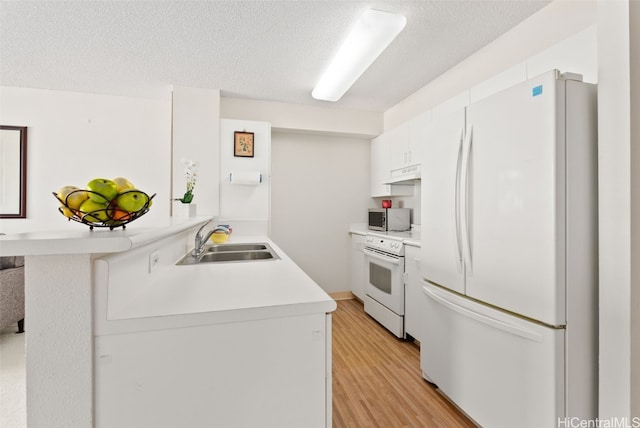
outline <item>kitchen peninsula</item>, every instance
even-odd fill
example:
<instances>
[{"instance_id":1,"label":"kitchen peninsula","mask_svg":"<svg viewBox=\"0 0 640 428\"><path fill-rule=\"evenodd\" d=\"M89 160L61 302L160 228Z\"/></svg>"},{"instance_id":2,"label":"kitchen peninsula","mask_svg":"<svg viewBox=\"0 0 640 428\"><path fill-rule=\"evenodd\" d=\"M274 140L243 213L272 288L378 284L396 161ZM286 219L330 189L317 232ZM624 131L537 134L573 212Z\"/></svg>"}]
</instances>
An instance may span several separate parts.
<instances>
[{"instance_id":1,"label":"kitchen peninsula","mask_svg":"<svg viewBox=\"0 0 640 428\"><path fill-rule=\"evenodd\" d=\"M331 426L331 312L337 307L334 301L267 237L232 236L232 242L267 242L279 256L277 260L234 263L216 263L176 266L176 262L193 247L194 232L211 218L202 217L169 222L166 226L143 230L133 225L125 230L84 230L72 228L64 232L38 232L0 236L0 255L26 255L27 420L30 426L66 427L159 426Z\"/></svg>"}]
</instances>

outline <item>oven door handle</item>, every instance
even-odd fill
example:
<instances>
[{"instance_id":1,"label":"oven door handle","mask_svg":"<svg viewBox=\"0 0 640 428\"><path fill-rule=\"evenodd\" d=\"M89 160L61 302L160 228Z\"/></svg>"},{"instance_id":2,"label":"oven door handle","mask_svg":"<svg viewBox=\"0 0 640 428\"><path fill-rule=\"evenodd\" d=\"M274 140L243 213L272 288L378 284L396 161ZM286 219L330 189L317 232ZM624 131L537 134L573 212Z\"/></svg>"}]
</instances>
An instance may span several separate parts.
<instances>
[{"instance_id":1,"label":"oven door handle","mask_svg":"<svg viewBox=\"0 0 640 428\"><path fill-rule=\"evenodd\" d=\"M389 263L393 264L398 265L401 263L402 259L400 258L391 257L382 255L375 252L373 252L365 248L363 251L366 256L380 260Z\"/></svg>"}]
</instances>

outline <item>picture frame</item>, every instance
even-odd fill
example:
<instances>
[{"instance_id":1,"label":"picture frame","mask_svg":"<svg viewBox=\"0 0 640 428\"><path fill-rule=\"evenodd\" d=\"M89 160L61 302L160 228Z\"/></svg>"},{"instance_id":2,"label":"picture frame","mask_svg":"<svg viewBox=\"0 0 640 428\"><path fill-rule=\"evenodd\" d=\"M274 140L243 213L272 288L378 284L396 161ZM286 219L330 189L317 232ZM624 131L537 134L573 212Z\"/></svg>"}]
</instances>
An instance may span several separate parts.
<instances>
[{"instance_id":1,"label":"picture frame","mask_svg":"<svg viewBox=\"0 0 640 428\"><path fill-rule=\"evenodd\" d=\"M27 127L21 126L10 126L0 125L0 158L3 164L3 173L0 178L0 218L5 219L16 218L21 219L26 218L27 182Z\"/></svg>"},{"instance_id":2,"label":"picture frame","mask_svg":"<svg viewBox=\"0 0 640 428\"><path fill-rule=\"evenodd\" d=\"M234 131L234 157L254 157L254 132L238 131Z\"/></svg>"}]
</instances>

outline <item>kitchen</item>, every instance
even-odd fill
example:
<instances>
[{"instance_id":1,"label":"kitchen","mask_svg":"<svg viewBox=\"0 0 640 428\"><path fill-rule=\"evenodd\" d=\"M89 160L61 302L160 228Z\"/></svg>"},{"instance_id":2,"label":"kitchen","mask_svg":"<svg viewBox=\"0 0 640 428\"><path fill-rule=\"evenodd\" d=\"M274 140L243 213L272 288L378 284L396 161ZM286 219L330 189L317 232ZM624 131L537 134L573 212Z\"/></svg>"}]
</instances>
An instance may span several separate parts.
<instances>
[{"instance_id":1,"label":"kitchen","mask_svg":"<svg viewBox=\"0 0 640 428\"><path fill-rule=\"evenodd\" d=\"M369 178L367 173L355 174L355 170L368 171L368 140L341 136L329 137L316 134L323 130L337 134L374 136L382 131L382 127L391 129L418 110L431 107L509 68L526 57L540 52L545 44L552 45L582 31L596 22L595 4L587 2L581 19L569 19L571 6L580 11L580 4L570 5L559 1L542 16L504 38L440 78L439 82L381 115L356 112L314 110L318 117L311 130L315 134L304 137L305 145L295 144L303 139L290 129L310 128L301 124L307 117L293 106L234 98L220 97L220 117L243 120L263 120L271 123L273 150L272 238L288 253L296 256L296 262L329 292L348 291L347 277L348 239L345 224L364 221L365 209L374 205L369 196ZM152 149L154 164L170 165L170 106L168 102L140 98L122 99L64 92L20 89L2 87L3 123L25 122L21 117L30 117L33 124L45 124L53 130L46 137L31 135L30 141L40 149L29 153L39 171L53 171L49 174L30 174L30 188L43 189L45 196L51 193L51 174L63 183L90 176L98 169L110 171L114 169L112 159L107 156L101 158L91 155L91 146L111 145L121 169L135 170ZM616 386L618 381L628 385L623 373L628 364L616 362L622 355L606 353L606 349L613 349L620 339L617 335L605 336L601 333L601 339L608 337L607 347L601 350L601 416L626 414L616 406L630 403L629 398L616 398L628 388ZM35 190L29 194L30 218L23 221L2 221L8 233L21 228L45 229L54 200L49 196L38 197ZM166 167L144 172L140 186L149 189L170 186ZM608 71L617 76L616 57L605 59L607 55L614 55L616 50L598 50L598 70L600 77ZM285 195L298 194L301 185L317 188L317 176L323 176L325 183L305 205ZM614 17L607 15L603 8L597 16L599 43L607 43L610 33L600 28L616 27ZM147 221L170 210L167 198L158 199ZM548 40L530 40L531 28L542 28L543 21ZM78 164L70 166L66 157L71 149L84 154ZM83 139L87 134L92 137L86 147L68 146L64 141ZM621 297L612 291L613 295L601 297L606 309ZM606 127L606 108L600 116L600 132L617 132ZM129 146L125 130L147 145ZM393 201L417 208L416 196ZM314 263L320 257L331 262L335 269L326 269ZM345 217L323 215L333 207L347 207L338 211ZM112 117L108 124L89 120L102 114ZM142 131L137 123L156 123L161 126ZM525 46L524 53L508 49L510 45ZM611 271L611 265L601 265L601 276ZM618 204L607 200L604 214L614 207ZM307 250L309 239L319 244L313 251ZM375 123L374 129L362 125L368 118ZM602 245L616 246L616 242L604 241ZM309 221L318 223L320 227L308 227ZM601 330L608 331L605 316ZM417 100L423 101L418 108L412 104ZM331 164L331 174L322 166ZM609 309L618 314L618 304ZM326 233L332 233L333 239L328 242ZM296 227L296 234L287 233ZM176 173L173 180L181 180Z\"/></svg>"}]
</instances>

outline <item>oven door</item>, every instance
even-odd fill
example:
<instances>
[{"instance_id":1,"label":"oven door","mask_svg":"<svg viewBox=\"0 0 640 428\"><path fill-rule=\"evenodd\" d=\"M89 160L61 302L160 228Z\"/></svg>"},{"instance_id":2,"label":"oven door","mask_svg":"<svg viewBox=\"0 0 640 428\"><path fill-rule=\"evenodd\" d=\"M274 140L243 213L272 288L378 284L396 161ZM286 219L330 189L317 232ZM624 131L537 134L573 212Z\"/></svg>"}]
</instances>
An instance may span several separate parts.
<instances>
[{"instance_id":1,"label":"oven door","mask_svg":"<svg viewBox=\"0 0 640 428\"><path fill-rule=\"evenodd\" d=\"M365 286L365 290L366 294L398 315L404 315L404 257L390 254L371 248L365 247L363 251L365 255L367 280Z\"/></svg>"}]
</instances>

